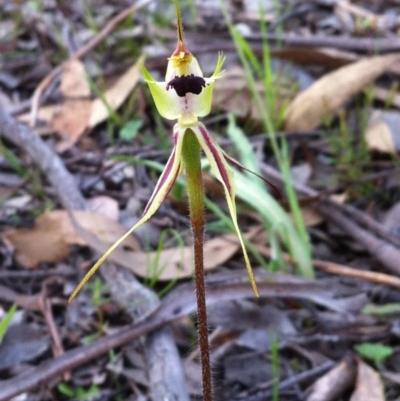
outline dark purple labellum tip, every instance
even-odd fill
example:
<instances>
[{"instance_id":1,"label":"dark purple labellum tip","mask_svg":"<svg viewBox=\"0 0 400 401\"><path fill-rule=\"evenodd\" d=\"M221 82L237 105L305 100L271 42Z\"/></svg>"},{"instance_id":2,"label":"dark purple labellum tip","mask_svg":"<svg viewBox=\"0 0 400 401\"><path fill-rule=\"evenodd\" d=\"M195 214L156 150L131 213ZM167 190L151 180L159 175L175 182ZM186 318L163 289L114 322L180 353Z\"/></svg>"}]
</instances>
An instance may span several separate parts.
<instances>
[{"instance_id":1,"label":"dark purple labellum tip","mask_svg":"<svg viewBox=\"0 0 400 401\"><path fill-rule=\"evenodd\" d=\"M188 93L192 93L197 95L201 93L202 89L206 86L206 82L203 77L194 76L192 73L191 75L178 77L177 76L168 83L166 89L168 90L172 87L176 92L179 97L184 97Z\"/></svg>"}]
</instances>

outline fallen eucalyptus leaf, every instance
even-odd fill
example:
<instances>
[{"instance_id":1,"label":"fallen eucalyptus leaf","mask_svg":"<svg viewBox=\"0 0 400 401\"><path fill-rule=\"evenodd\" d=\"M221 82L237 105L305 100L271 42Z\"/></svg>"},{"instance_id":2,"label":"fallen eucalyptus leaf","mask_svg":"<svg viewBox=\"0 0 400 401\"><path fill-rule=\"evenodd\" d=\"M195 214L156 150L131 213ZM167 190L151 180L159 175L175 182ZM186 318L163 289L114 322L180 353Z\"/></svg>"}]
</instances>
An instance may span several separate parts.
<instances>
[{"instance_id":1,"label":"fallen eucalyptus leaf","mask_svg":"<svg viewBox=\"0 0 400 401\"><path fill-rule=\"evenodd\" d=\"M372 368L360 359L357 359L357 376L355 389L349 401L364 401L368 400L381 401L385 401L385 398L383 384L378 373Z\"/></svg>"},{"instance_id":2,"label":"fallen eucalyptus leaf","mask_svg":"<svg viewBox=\"0 0 400 401\"><path fill-rule=\"evenodd\" d=\"M13 229L8 231L3 235L11 242L15 248L17 261L24 266L30 268L34 268L40 263L56 263L68 257L70 250L70 246L74 244L81 245L87 245L87 243L75 230L70 221L68 212L61 210L47 211L40 216L36 221L33 229ZM126 232L126 228L116 221L98 213L90 211L75 211L75 216L83 227L96 235L104 241L109 243L113 243ZM125 246L135 250L141 249L138 243L133 236L126 241Z\"/></svg>"},{"instance_id":3,"label":"fallen eucalyptus leaf","mask_svg":"<svg viewBox=\"0 0 400 401\"><path fill-rule=\"evenodd\" d=\"M285 129L289 131L304 131L314 129L320 125L324 119L334 116L343 105L355 94L365 88L365 86L371 83L400 60L400 54L392 54L388 55L372 57L361 60L340 68L335 71L325 75L304 91L298 94L288 107L286 116Z\"/></svg>"}]
</instances>

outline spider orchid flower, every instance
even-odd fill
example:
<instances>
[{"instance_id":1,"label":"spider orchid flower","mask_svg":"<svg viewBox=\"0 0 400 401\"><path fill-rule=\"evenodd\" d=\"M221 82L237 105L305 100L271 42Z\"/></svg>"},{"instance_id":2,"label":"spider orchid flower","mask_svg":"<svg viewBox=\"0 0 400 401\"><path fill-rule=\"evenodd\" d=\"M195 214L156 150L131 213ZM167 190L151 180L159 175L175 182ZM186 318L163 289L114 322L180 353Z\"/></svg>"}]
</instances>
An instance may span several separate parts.
<instances>
[{"instance_id":1,"label":"spider orchid flower","mask_svg":"<svg viewBox=\"0 0 400 401\"><path fill-rule=\"evenodd\" d=\"M177 47L169 59L164 82L156 82L146 68L142 65L142 71L144 78L148 85L158 111L162 117L171 120L178 120L173 129L173 150L139 221L103 255L87 274L71 296L70 300L74 298L80 290L112 252L134 231L148 220L158 209L169 193L179 175L184 169L188 172L188 166L186 162L184 140L189 131L193 133L206 156L214 173L222 184L227 202L229 211L243 251L246 266L254 292L258 297L258 291L248 256L238 224L235 200L235 185L232 168L228 165L228 161L240 168L248 170L237 161L226 154L211 136L204 125L197 118L209 115L211 108L213 91L216 80L222 76L225 57L219 53L214 73L209 78L205 78L197 60L184 44L183 30L180 12L176 0L173 1L177 7L178 21L178 38ZM200 180L201 191L204 191Z\"/></svg>"}]
</instances>

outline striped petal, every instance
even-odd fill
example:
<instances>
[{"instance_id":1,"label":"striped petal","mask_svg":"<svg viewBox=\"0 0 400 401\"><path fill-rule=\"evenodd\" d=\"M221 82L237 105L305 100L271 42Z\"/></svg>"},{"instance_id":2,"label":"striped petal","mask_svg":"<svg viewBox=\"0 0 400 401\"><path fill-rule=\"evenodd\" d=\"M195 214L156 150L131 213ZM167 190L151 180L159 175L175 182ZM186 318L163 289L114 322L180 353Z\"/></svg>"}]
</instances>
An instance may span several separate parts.
<instances>
[{"instance_id":1,"label":"striped petal","mask_svg":"<svg viewBox=\"0 0 400 401\"><path fill-rule=\"evenodd\" d=\"M103 263L115 249L139 227L145 223L158 209L167 196L175 182L182 168L182 147L185 128L174 132L174 138L175 146L163 171L158 181L151 197L143 212L142 216L136 224L124 235L116 241L88 272L74 291L70 297L70 301L75 298L78 293Z\"/></svg>"},{"instance_id":2,"label":"striped petal","mask_svg":"<svg viewBox=\"0 0 400 401\"><path fill-rule=\"evenodd\" d=\"M224 189L229 211L236 231L243 251L246 266L251 283L256 296L260 296L259 295L251 265L244 243L243 238L238 225L235 198L235 184L232 170L228 164L223 151L210 135L203 124L199 123L197 127L190 127L196 135L202 148L204 151L213 171L222 184Z\"/></svg>"}]
</instances>

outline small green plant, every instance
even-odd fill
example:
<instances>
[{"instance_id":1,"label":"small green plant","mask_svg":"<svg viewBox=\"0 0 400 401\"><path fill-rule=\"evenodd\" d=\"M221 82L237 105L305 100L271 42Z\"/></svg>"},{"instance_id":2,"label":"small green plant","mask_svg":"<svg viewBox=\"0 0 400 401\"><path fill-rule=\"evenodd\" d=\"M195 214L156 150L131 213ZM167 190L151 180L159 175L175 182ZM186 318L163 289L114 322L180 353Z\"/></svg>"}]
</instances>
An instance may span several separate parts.
<instances>
[{"instance_id":1,"label":"small green plant","mask_svg":"<svg viewBox=\"0 0 400 401\"><path fill-rule=\"evenodd\" d=\"M282 256L281 243L285 245L291 255L297 262L299 273L306 277L312 277L314 273L311 264L308 249L303 247L303 241L294 227L286 212L276 200L269 193L262 182L254 177L243 172L235 172L236 184L238 188L238 197L257 211L263 219L264 225L270 241L275 266L279 264L281 270L286 265L283 261ZM232 116L229 116L227 132L239 153L241 161L253 171L260 175L260 173L251 145L244 133L236 124Z\"/></svg>"},{"instance_id":2,"label":"small green plant","mask_svg":"<svg viewBox=\"0 0 400 401\"><path fill-rule=\"evenodd\" d=\"M102 101L107 111L109 117L107 120L107 126L109 137L110 143L113 144L114 142L115 132L122 129L124 125L124 122L120 115L117 113L109 103L106 97L105 92L106 88L105 83L103 77L99 76L99 81L98 85L90 76L91 75L86 75L86 79L87 79L92 92Z\"/></svg>"},{"instance_id":3,"label":"small green plant","mask_svg":"<svg viewBox=\"0 0 400 401\"><path fill-rule=\"evenodd\" d=\"M279 401L279 382L280 377L279 356L279 340L276 335L272 334L271 346L272 378L272 401Z\"/></svg>"},{"instance_id":4,"label":"small green plant","mask_svg":"<svg viewBox=\"0 0 400 401\"><path fill-rule=\"evenodd\" d=\"M53 202L48 198L47 194L43 188L42 175L38 168L34 168L28 169L24 167L20 160L13 152L13 151L6 147L0 139L0 152L4 157L13 170L21 177L31 184L32 188L32 193L37 197L42 200L46 201L46 208L53 208ZM34 213L34 209L32 209L32 213Z\"/></svg>"},{"instance_id":5,"label":"small green plant","mask_svg":"<svg viewBox=\"0 0 400 401\"><path fill-rule=\"evenodd\" d=\"M222 8L232 37L245 72L245 77L253 98L261 117L261 121L269 137L273 152L283 177L284 186L297 232L297 236L292 238L296 243L292 243L292 249L302 250L303 262L302 274L308 277L314 277L314 273L311 261L311 251L307 229L304 222L296 193L292 182L287 142L283 137L279 142L276 133L277 127L281 120L275 120L273 116L282 114L273 110L275 98L272 68L268 44L264 40L263 55L263 63L260 64L251 49L248 43L242 36L234 26L225 8ZM266 95L266 99L263 98L257 89L256 84L259 76L264 77L263 81ZM281 216L286 215L286 212L281 208ZM252 197L249 193L246 197L250 200ZM259 189L253 189L259 193ZM247 193L250 188L246 188Z\"/></svg>"},{"instance_id":6,"label":"small green plant","mask_svg":"<svg viewBox=\"0 0 400 401\"><path fill-rule=\"evenodd\" d=\"M65 383L59 383L57 387L58 391L65 396L78 400L89 400L87 401L94 399L100 392L99 387L94 384L92 384L87 390L82 387L73 388Z\"/></svg>"},{"instance_id":7,"label":"small green plant","mask_svg":"<svg viewBox=\"0 0 400 401\"><path fill-rule=\"evenodd\" d=\"M94 306L99 307L103 306L111 301L110 300L110 299L104 297L104 285L103 281L99 278L96 278L93 283L89 283L88 285L88 289L92 294L92 301Z\"/></svg>"},{"instance_id":8,"label":"small green plant","mask_svg":"<svg viewBox=\"0 0 400 401\"><path fill-rule=\"evenodd\" d=\"M370 303L372 304L367 304L363 309L363 313L365 314L378 315L383 316L391 314L400 314L400 303L387 303L383 305L379 305Z\"/></svg>"},{"instance_id":9,"label":"small green plant","mask_svg":"<svg viewBox=\"0 0 400 401\"><path fill-rule=\"evenodd\" d=\"M17 309L17 305L15 304L11 306L11 307L5 316L0 322L0 345L8 329L14 315Z\"/></svg>"},{"instance_id":10,"label":"small green plant","mask_svg":"<svg viewBox=\"0 0 400 401\"><path fill-rule=\"evenodd\" d=\"M131 119L133 120L129 120L126 124L124 124L120 131L119 135L120 139L124 140L125 141L130 141L136 138L143 124L143 121L138 119Z\"/></svg>"},{"instance_id":11,"label":"small green plant","mask_svg":"<svg viewBox=\"0 0 400 401\"><path fill-rule=\"evenodd\" d=\"M184 243L181 235L174 230L168 229L162 231L157 247L156 251L156 255L153 259L148 261L146 273L145 285L153 289L159 280L159 278L166 266L166 264L161 264L160 258L162 250L168 247L165 243L166 235L169 233L171 233L178 244L176 247L176 252L181 253L183 257L182 251L184 246ZM162 290L158 291L157 295L160 297L164 295L168 292L174 287L178 279L178 275L168 283Z\"/></svg>"},{"instance_id":12,"label":"small green plant","mask_svg":"<svg viewBox=\"0 0 400 401\"><path fill-rule=\"evenodd\" d=\"M374 362L378 365L380 364L392 356L394 352L393 348L382 344L365 342L354 346L355 351L362 357L369 360Z\"/></svg>"},{"instance_id":13,"label":"small green plant","mask_svg":"<svg viewBox=\"0 0 400 401\"><path fill-rule=\"evenodd\" d=\"M98 327L97 332L91 335L85 337L84 342L88 344L92 343L97 339L101 337L106 331L108 324L104 317L103 306L110 302L110 298L104 297L104 282L100 278L96 278L93 283L88 283L88 289L92 294L92 302L96 309L97 317L98 321L97 326Z\"/></svg>"},{"instance_id":14,"label":"small green plant","mask_svg":"<svg viewBox=\"0 0 400 401\"><path fill-rule=\"evenodd\" d=\"M0 139L0 154L2 154L8 163L18 175L24 178L27 174L27 170L25 168L22 164L20 160L10 149L6 147L2 141Z\"/></svg>"},{"instance_id":15,"label":"small green plant","mask_svg":"<svg viewBox=\"0 0 400 401\"><path fill-rule=\"evenodd\" d=\"M348 119L348 113L344 110L340 111L338 117L338 126L334 127L332 119L327 119L324 124L329 129L329 133L324 136L325 141L329 144L332 164L336 168L333 179L346 183L350 182L351 184L347 189L347 193L350 199L359 199L376 191L376 187L373 182L357 182L369 169L371 158L365 138L365 133L367 129L370 111L373 100L373 88L369 87L365 92L365 95L357 98L355 110L357 118L359 131L358 136L349 126Z\"/></svg>"}]
</instances>

